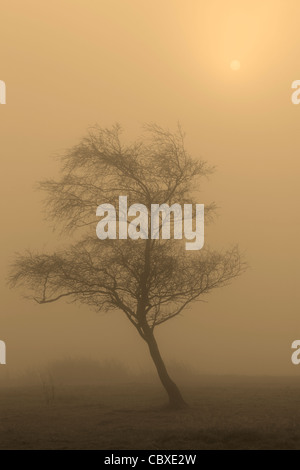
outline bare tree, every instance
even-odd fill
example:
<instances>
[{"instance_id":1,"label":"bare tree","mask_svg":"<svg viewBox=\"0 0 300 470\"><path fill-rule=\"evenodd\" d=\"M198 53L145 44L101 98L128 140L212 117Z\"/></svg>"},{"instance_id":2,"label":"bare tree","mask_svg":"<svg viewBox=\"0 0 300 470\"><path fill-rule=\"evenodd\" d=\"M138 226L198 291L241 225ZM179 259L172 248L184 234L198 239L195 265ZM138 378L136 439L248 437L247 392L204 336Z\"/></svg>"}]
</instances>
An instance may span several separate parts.
<instances>
[{"instance_id":1,"label":"bare tree","mask_svg":"<svg viewBox=\"0 0 300 470\"><path fill-rule=\"evenodd\" d=\"M171 407L177 408L185 405L180 391L168 374L154 335L155 327L178 315L192 303L198 301L214 288L224 286L243 271L244 267L236 247L224 252L211 251L206 248L199 251L185 251L183 243L176 240L150 239L100 240L95 236L96 209L99 204L109 203L117 207L119 195L127 195L129 204L140 203L150 209L152 204L194 203L200 180L212 171L206 162L192 159L186 151L182 132L171 133L155 125L147 126L143 139L128 145L122 145L120 138L121 128L117 125L110 129L93 128L81 142L62 156L63 170L60 181L46 180L39 187L47 193L47 211L51 218L62 224L64 230L84 230L83 238L65 250L50 254L37 254L29 253L18 257L12 267L10 279L12 287L20 284L31 290L34 299L41 304L53 302L63 298L89 305L97 310L107 311L118 309L124 313L147 345L161 381L168 395ZM207 219L214 210L213 204L205 208Z\"/></svg>"}]
</instances>

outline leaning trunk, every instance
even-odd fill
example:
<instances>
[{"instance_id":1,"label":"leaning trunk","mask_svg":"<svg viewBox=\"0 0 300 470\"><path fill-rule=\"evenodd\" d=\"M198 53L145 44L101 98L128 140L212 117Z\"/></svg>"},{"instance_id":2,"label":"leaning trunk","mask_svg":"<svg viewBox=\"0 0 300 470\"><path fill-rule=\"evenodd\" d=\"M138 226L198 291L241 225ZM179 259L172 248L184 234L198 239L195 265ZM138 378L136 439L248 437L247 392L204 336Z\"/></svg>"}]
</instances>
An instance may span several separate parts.
<instances>
[{"instance_id":1,"label":"leaning trunk","mask_svg":"<svg viewBox=\"0 0 300 470\"><path fill-rule=\"evenodd\" d=\"M169 400L169 404L170 408L177 409L187 406L176 384L172 380L169 375L159 351L157 343L154 336L152 332L147 335L145 339L148 345L150 353L157 370L160 379L167 393Z\"/></svg>"}]
</instances>

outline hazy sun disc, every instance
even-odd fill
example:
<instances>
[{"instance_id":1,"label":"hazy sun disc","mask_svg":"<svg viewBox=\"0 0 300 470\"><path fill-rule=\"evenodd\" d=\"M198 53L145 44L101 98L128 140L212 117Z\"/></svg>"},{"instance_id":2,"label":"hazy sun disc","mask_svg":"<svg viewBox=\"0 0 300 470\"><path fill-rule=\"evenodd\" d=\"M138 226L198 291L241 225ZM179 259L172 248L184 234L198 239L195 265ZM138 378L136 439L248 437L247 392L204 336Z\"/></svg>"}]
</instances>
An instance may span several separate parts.
<instances>
[{"instance_id":1,"label":"hazy sun disc","mask_svg":"<svg viewBox=\"0 0 300 470\"><path fill-rule=\"evenodd\" d=\"M234 71L236 71L240 69L241 65L239 61L237 60L233 60L230 64L230 68Z\"/></svg>"}]
</instances>

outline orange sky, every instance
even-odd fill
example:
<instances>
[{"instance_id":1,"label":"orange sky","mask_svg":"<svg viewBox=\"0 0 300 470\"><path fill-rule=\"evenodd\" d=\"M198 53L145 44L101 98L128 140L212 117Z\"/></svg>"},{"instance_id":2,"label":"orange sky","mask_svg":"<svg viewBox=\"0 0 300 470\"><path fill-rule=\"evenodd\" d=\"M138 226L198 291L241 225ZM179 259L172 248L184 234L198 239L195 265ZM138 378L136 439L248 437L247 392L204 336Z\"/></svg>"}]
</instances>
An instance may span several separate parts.
<instances>
[{"instance_id":1,"label":"orange sky","mask_svg":"<svg viewBox=\"0 0 300 470\"><path fill-rule=\"evenodd\" d=\"M0 338L7 343L9 368L23 370L59 357L74 356L90 356L98 358L120 358L135 369L151 366L145 346L121 314L96 314L82 307L60 303L43 307L23 299L18 291L9 291L5 283L8 267L16 252L29 248L39 250L57 246L57 236L42 214L41 195L34 191L35 181L58 174L59 162L51 157L78 141L88 127L96 122L107 127L117 121L124 126L128 140L137 136L143 123L154 121L173 130L179 120L187 135L187 147L194 156L202 157L217 167L216 173L205 185L202 202L215 200L220 207L220 214L215 224L206 230L206 241L209 245L226 246L238 242L252 268L229 287L215 292L206 299L210 302L196 307L156 331L162 352L168 360L183 360L200 372L252 374L299 374L300 368L291 365L291 342L300 338L298 271L300 258L299 190L300 107L291 103L291 83L300 77L299 38L300 3L295 0L249 1L151 0L55 0L51 2L11 0L1 2L1 58L0 77L7 85L7 104L0 107L1 193L1 281ZM235 72L229 67L232 60L240 60L241 68ZM67 238L58 243L69 243Z\"/></svg>"}]
</instances>

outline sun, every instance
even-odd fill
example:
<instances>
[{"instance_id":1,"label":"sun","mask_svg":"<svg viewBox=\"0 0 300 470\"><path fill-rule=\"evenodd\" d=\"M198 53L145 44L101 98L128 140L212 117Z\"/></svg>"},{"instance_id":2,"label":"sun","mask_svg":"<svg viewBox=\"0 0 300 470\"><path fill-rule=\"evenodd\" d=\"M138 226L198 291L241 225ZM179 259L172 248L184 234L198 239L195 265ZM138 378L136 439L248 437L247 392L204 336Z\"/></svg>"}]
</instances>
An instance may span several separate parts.
<instances>
[{"instance_id":1,"label":"sun","mask_svg":"<svg viewBox=\"0 0 300 470\"><path fill-rule=\"evenodd\" d=\"M232 60L230 64L230 68L234 71L238 71L241 67L241 65L239 61L237 60Z\"/></svg>"}]
</instances>

